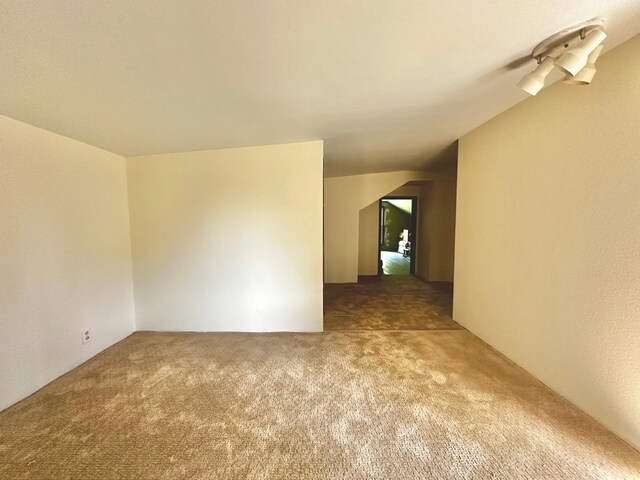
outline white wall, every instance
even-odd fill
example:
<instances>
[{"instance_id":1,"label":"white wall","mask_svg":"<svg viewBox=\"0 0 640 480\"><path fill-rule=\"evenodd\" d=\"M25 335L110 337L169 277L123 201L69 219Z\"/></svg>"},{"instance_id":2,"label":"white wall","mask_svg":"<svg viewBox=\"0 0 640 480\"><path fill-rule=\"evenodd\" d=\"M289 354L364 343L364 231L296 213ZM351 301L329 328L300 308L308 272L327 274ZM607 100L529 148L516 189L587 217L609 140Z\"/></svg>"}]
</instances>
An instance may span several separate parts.
<instances>
[{"instance_id":1,"label":"white wall","mask_svg":"<svg viewBox=\"0 0 640 480\"><path fill-rule=\"evenodd\" d=\"M6 408L134 331L134 318L125 158L5 117L0 117L0 409ZM88 327L93 330L93 340L84 346L81 341L81 332Z\"/></svg>"},{"instance_id":2,"label":"white wall","mask_svg":"<svg viewBox=\"0 0 640 480\"><path fill-rule=\"evenodd\" d=\"M460 142L454 307L455 319L562 395L636 447L640 447L640 139L640 37L636 37L601 58L593 85L586 87L554 85L463 137Z\"/></svg>"},{"instance_id":3,"label":"white wall","mask_svg":"<svg viewBox=\"0 0 640 480\"><path fill-rule=\"evenodd\" d=\"M393 172L326 178L324 186L324 282L329 283L357 283L359 264L360 211L381 197L410 181L418 181L436 179L448 176L441 174L434 174L423 172L400 171Z\"/></svg>"},{"instance_id":4,"label":"white wall","mask_svg":"<svg viewBox=\"0 0 640 480\"><path fill-rule=\"evenodd\" d=\"M131 219L137 326L140 330L218 331L322 331L322 173L323 149L322 142L301 143L128 158L128 178Z\"/></svg>"}]
</instances>

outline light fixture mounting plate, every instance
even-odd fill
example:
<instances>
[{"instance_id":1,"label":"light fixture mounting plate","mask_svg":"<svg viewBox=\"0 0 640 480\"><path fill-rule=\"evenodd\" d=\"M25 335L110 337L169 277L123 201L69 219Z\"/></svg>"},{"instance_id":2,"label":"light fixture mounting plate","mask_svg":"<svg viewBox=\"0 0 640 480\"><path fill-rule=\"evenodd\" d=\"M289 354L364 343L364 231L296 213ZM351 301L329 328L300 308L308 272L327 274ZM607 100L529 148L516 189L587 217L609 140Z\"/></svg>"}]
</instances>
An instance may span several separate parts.
<instances>
[{"instance_id":1,"label":"light fixture mounting plate","mask_svg":"<svg viewBox=\"0 0 640 480\"><path fill-rule=\"evenodd\" d=\"M564 29L550 36L535 47L532 53L532 58L541 59L545 57L566 45L573 46L580 38L581 31L585 35L594 30L603 29L605 19L601 17L597 17L592 19Z\"/></svg>"}]
</instances>

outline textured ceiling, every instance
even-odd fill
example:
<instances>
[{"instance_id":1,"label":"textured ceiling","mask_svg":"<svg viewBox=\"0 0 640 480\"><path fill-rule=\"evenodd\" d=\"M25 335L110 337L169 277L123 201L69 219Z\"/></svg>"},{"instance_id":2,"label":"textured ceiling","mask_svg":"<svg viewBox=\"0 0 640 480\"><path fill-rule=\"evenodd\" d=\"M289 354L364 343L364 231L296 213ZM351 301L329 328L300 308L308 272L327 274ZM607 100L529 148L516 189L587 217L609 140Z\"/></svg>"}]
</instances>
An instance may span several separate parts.
<instances>
[{"instance_id":1,"label":"textured ceiling","mask_svg":"<svg viewBox=\"0 0 640 480\"><path fill-rule=\"evenodd\" d=\"M100 1L74 0L0 1L0 113L126 156L324 139L326 175L442 167L455 156L455 139L527 97L514 86L518 79L534 66L530 63L507 69L530 51L540 40L560 29L596 16L605 16L608 35L605 51L640 32L640 3L636 0L447 0L390 1L366 0L336 0Z\"/></svg>"}]
</instances>

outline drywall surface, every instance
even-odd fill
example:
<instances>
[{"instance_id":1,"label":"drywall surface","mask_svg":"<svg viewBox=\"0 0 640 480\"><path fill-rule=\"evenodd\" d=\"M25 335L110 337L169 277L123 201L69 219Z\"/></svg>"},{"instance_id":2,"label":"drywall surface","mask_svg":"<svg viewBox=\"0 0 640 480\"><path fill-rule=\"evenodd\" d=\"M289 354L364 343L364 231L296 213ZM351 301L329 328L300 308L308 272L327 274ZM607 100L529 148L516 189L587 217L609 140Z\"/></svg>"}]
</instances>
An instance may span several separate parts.
<instances>
[{"instance_id":1,"label":"drywall surface","mask_svg":"<svg viewBox=\"0 0 640 480\"><path fill-rule=\"evenodd\" d=\"M359 239L363 238L360 225L360 211L382 197L410 181L419 181L442 178L446 175L421 172L400 171L393 172L326 178L324 185L324 283L356 283L359 271ZM366 266L367 271L371 268Z\"/></svg>"},{"instance_id":2,"label":"drywall surface","mask_svg":"<svg viewBox=\"0 0 640 480\"><path fill-rule=\"evenodd\" d=\"M137 322L139 330L186 331L322 331L322 142L300 143L127 158Z\"/></svg>"},{"instance_id":3,"label":"drywall surface","mask_svg":"<svg viewBox=\"0 0 640 480\"><path fill-rule=\"evenodd\" d=\"M18 401L133 332L135 330L125 158L0 115L0 410ZM86 327L92 330L92 341L82 345L82 332Z\"/></svg>"},{"instance_id":4,"label":"drywall surface","mask_svg":"<svg viewBox=\"0 0 640 480\"><path fill-rule=\"evenodd\" d=\"M378 257L379 235L379 215L378 202L377 200L359 211L358 268L358 275L378 275Z\"/></svg>"},{"instance_id":5,"label":"drywall surface","mask_svg":"<svg viewBox=\"0 0 640 480\"><path fill-rule=\"evenodd\" d=\"M459 149L454 311L453 318L636 447L640 447L640 137L638 130L640 123L640 37L636 37L599 59L597 74L591 87L579 87L556 84L463 137Z\"/></svg>"},{"instance_id":6,"label":"drywall surface","mask_svg":"<svg viewBox=\"0 0 640 480\"><path fill-rule=\"evenodd\" d=\"M426 183L420 188L418 215L419 219L418 230L418 244L417 271L420 276L429 281L436 281L453 282L454 276L455 215L456 203L456 181L435 181Z\"/></svg>"}]
</instances>

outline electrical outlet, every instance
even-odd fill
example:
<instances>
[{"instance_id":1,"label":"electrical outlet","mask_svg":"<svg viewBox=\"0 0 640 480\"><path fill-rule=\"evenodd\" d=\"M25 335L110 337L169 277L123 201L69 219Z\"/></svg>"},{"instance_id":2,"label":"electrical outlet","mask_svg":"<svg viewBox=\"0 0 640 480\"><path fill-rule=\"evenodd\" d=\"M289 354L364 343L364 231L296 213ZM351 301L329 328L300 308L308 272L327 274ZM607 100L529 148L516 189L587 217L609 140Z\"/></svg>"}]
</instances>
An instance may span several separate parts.
<instances>
[{"instance_id":1,"label":"electrical outlet","mask_svg":"<svg viewBox=\"0 0 640 480\"><path fill-rule=\"evenodd\" d=\"M91 341L92 336L92 332L90 328L83 330L82 335L82 343L85 344Z\"/></svg>"}]
</instances>

